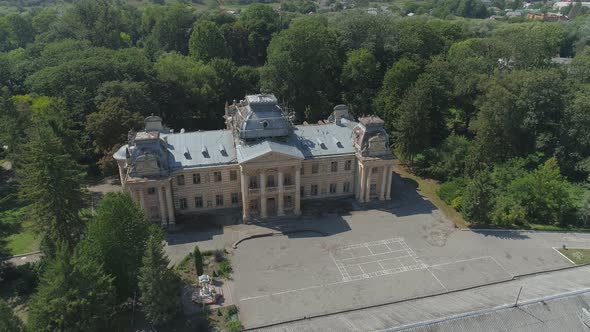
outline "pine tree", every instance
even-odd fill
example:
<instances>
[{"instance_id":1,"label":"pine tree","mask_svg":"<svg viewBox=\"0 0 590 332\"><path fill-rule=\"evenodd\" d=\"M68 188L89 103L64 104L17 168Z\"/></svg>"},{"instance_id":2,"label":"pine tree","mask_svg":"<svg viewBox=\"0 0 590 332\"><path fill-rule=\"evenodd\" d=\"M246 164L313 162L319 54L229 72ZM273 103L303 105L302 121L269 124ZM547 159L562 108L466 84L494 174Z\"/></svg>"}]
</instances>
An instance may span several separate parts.
<instances>
[{"instance_id":1,"label":"pine tree","mask_svg":"<svg viewBox=\"0 0 590 332\"><path fill-rule=\"evenodd\" d=\"M127 193L110 193L104 196L97 208L97 216L88 224L87 239L83 245L83 251L103 265L105 271L115 277L115 284L118 299L122 301L132 296L137 289L137 278L148 239L153 226L147 222L141 209L131 198Z\"/></svg>"},{"instance_id":2,"label":"pine tree","mask_svg":"<svg viewBox=\"0 0 590 332\"><path fill-rule=\"evenodd\" d=\"M55 257L49 262L41 281L37 292L31 302L29 309L28 327L34 331L102 331L107 327L113 312L115 296L114 289L112 285L113 278L105 274L97 262L81 255L76 251L73 256L65 244L61 243L57 246Z\"/></svg>"},{"instance_id":3,"label":"pine tree","mask_svg":"<svg viewBox=\"0 0 590 332\"><path fill-rule=\"evenodd\" d=\"M140 297L147 320L153 324L160 325L168 323L179 313L180 305L180 285L178 279L172 270L168 268L169 260L164 254L162 240L160 236L155 235L150 237L142 262L143 264L140 271L139 280Z\"/></svg>"},{"instance_id":4,"label":"pine tree","mask_svg":"<svg viewBox=\"0 0 590 332\"><path fill-rule=\"evenodd\" d=\"M195 246L193 251L193 255L195 267L195 270L197 274L197 277L204 274L203 266L203 259L202 255L198 246Z\"/></svg>"},{"instance_id":5,"label":"pine tree","mask_svg":"<svg viewBox=\"0 0 590 332\"><path fill-rule=\"evenodd\" d=\"M79 240L84 227L78 211L84 206L84 192L81 186L81 168L69 152L67 146L59 137L51 126L38 122L28 134L28 139L24 146L21 154L22 158L18 160L16 170L20 197L30 204L29 215L37 230L47 242L66 242L72 249Z\"/></svg>"},{"instance_id":6,"label":"pine tree","mask_svg":"<svg viewBox=\"0 0 590 332\"><path fill-rule=\"evenodd\" d=\"M0 298L0 331L13 332L19 332L24 331L24 327L22 321L16 316L12 310L4 300Z\"/></svg>"}]
</instances>

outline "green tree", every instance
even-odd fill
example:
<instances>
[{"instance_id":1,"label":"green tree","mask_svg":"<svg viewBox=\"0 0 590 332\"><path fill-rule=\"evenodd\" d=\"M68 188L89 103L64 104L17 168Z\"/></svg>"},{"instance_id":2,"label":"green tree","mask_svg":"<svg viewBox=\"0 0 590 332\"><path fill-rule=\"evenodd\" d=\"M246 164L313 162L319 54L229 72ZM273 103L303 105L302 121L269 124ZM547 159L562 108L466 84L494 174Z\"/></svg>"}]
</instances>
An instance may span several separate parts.
<instances>
[{"instance_id":1,"label":"green tree","mask_svg":"<svg viewBox=\"0 0 590 332\"><path fill-rule=\"evenodd\" d=\"M77 243L83 230L84 226L79 214L80 210L84 205L84 192L81 187L81 169L70 153L67 146L58 136L56 130L43 121L39 121L27 132L27 141L24 145L17 163L16 171L20 197L29 204L29 216L36 228L46 240L53 242L64 241L72 247Z\"/></svg>"},{"instance_id":2,"label":"green tree","mask_svg":"<svg viewBox=\"0 0 590 332\"><path fill-rule=\"evenodd\" d=\"M118 300L124 300L133 295L137 288L137 280L142 259L152 227L146 220L142 210L127 193L109 193L101 201L96 210L96 217L88 225L87 235L82 250L88 256L103 264L104 270L115 278L114 283Z\"/></svg>"},{"instance_id":3,"label":"green tree","mask_svg":"<svg viewBox=\"0 0 590 332\"><path fill-rule=\"evenodd\" d=\"M371 104L367 102L375 96L378 84L379 76L379 65L373 55L367 49L359 49L348 52L347 59L342 68L341 80L344 87L343 99L348 104L352 106L352 112L357 115L371 114Z\"/></svg>"},{"instance_id":4,"label":"green tree","mask_svg":"<svg viewBox=\"0 0 590 332\"><path fill-rule=\"evenodd\" d=\"M194 25L189 42L189 54L196 59L207 62L214 58L228 58L230 54L229 48L219 27L213 22L205 20L202 20Z\"/></svg>"},{"instance_id":5,"label":"green tree","mask_svg":"<svg viewBox=\"0 0 590 332\"><path fill-rule=\"evenodd\" d=\"M196 269L197 276L203 275L204 274L203 265L203 259L202 255L198 246L195 246L193 252L193 256L195 267L195 271Z\"/></svg>"},{"instance_id":6,"label":"green tree","mask_svg":"<svg viewBox=\"0 0 590 332\"><path fill-rule=\"evenodd\" d=\"M460 209L464 216L469 220L476 223L489 223L490 219L490 215L494 206L494 187L489 172L483 170L474 176L465 189L461 203Z\"/></svg>"},{"instance_id":7,"label":"green tree","mask_svg":"<svg viewBox=\"0 0 590 332\"><path fill-rule=\"evenodd\" d=\"M151 323L155 325L162 325L171 321L180 311L180 284L178 279L174 272L168 268L170 261L164 254L162 240L161 236L154 235L150 237L142 261L142 265L139 276L139 287L141 295L140 300L147 319Z\"/></svg>"},{"instance_id":8,"label":"green tree","mask_svg":"<svg viewBox=\"0 0 590 332\"><path fill-rule=\"evenodd\" d=\"M258 65L264 64L266 60L266 51L271 39L272 35L280 29L279 17L275 11L271 6L262 4L252 4L243 11L240 16L240 23L246 30L248 34L247 38L250 50L249 53L253 60L253 64Z\"/></svg>"},{"instance_id":9,"label":"green tree","mask_svg":"<svg viewBox=\"0 0 590 332\"><path fill-rule=\"evenodd\" d=\"M18 316L16 316L12 309L11 309L6 301L0 298L0 331L11 332L20 332L25 331L24 325Z\"/></svg>"},{"instance_id":10,"label":"green tree","mask_svg":"<svg viewBox=\"0 0 590 332\"><path fill-rule=\"evenodd\" d=\"M62 38L67 37L78 39L85 39L91 41L93 45L112 48L118 48L126 45L125 41L121 38L121 32L131 33L130 22L127 20L124 7L111 0L82 0L74 3L75 4L67 9L56 28Z\"/></svg>"},{"instance_id":11,"label":"green tree","mask_svg":"<svg viewBox=\"0 0 590 332\"><path fill-rule=\"evenodd\" d=\"M123 98L109 98L102 101L97 112L88 115L86 121L86 128L92 136L94 145L99 153L106 154L116 145L126 141L128 132L133 129L134 130L140 129L143 124L143 118L139 113L135 113L129 110L131 108Z\"/></svg>"},{"instance_id":12,"label":"green tree","mask_svg":"<svg viewBox=\"0 0 590 332\"><path fill-rule=\"evenodd\" d=\"M184 55L188 55L188 43L191 27L195 20L193 12L186 3L177 2L162 6L152 6L145 8L142 12L140 31L142 36L138 44L144 47L149 55L153 58L157 58L160 53L174 51Z\"/></svg>"},{"instance_id":13,"label":"green tree","mask_svg":"<svg viewBox=\"0 0 590 332\"><path fill-rule=\"evenodd\" d=\"M37 292L32 298L29 308L28 327L33 331L103 331L108 327L110 319L114 311L115 300L114 289L112 284L113 278L104 273L100 265L92 259L80 255L77 251L73 253L64 245L58 245L55 258L49 261L41 280Z\"/></svg>"},{"instance_id":14,"label":"green tree","mask_svg":"<svg viewBox=\"0 0 590 332\"><path fill-rule=\"evenodd\" d=\"M327 27L327 22L320 19L307 17L294 20L288 29L282 31L273 37L268 49L268 60L262 71L262 88L266 91L272 92L294 109L300 120L316 121L325 118L331 110L330 100L335 100L338 93L336 87L339 60L336 45L335 34ZM307 118L304 116L307 109Z\"/></svg>"},{"instance_id":15,"label":"green tree","mask_svg":"<svg viewBox=\"0 0 590 332\"><path fill-rule=\"evenodd\" d=\"M395 118L395 113L405 93L416 81L419 75L422 71L421 67L416 62L406 58L402 58L391 66L387 71L383 80L382 86L375 101L375 111L385 119Z\"/></svg>"},{"instance_id":16,"label":"green tree","mask_svg":"<svg viewBox=\"0 0 590 332\"><path fill-rule=\"evenodd\" d=\"M122 99L131 113L137 113L146 116L159 112L156 104L152 97L152 92L147 82L143 81L125 81L114 81L106 82L100 85L96 92L95 103L98 109L101 109L101 105L111 98L118 98Z\"/></svg>"}]
</instances>

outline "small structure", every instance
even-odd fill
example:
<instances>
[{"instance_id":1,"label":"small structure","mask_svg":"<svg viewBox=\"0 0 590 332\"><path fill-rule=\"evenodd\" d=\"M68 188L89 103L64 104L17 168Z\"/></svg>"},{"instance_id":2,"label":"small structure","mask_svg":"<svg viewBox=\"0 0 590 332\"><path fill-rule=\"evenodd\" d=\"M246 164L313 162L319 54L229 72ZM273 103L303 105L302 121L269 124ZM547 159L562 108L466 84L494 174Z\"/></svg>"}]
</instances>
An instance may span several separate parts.
<instances>
[{"instance_id":1,"label":"small structure","mask_svg":"<svg viewBox=\"0 0 590 332\"><path fill-rule=\"evenodd\" d=\"M205 305L210 305L218 303L218 301L223 295L221 288L217 287L212 284L212 279L207 275L202 275L198 277L198 283L192 295L192 302Z\"/></svg>"}]
</instances>

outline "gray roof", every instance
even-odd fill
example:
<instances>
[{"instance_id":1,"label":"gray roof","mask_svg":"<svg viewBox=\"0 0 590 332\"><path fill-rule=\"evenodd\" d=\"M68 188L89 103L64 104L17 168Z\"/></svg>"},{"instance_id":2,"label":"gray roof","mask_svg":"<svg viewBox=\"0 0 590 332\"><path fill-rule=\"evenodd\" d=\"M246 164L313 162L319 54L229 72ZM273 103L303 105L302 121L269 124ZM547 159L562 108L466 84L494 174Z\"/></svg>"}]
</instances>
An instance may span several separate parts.
<instances>
[{"instance_id":1,"label":"gray roof","mask_svg":"<svg viewBox=\"0 0 590 332\"><path fill-rule=\"evenodd\" d=\"M233 137L231 131L227 130L215 130L209 131L164 134L162 135L167 143L169 165L171 169L196 167L199 166L212 166L235 163L237 162L235 148L233 142Z\"/></svg>"},{"instance_id":2,"label":"gray roof","mask_svg":"<svg viewBox=\"0 0 590 332\"><path fill-rule=\"evenodd\" d=\"M234 138L230 130L221 130L178 133L162 133L160 137L165 143L168 153L168 164L171 169L212 166L246 162L268 153L273 152L301 159L306 159L355 153L351 138L352 128L358 123L342 119L342 124L302 125L293 127L288 136L279 138L267 138L254 141L238 143L237 148L234 144ZM126 158L127 144L114 153L114 159L122 160Z\"/></svg>"},{"instance_id":3,"label":"gray roof","mask_svg":"<svg viewBox=\"0 0 590 332\"><path fill-rule=\"evenodd\" d=\"M240 163L246 162L271 152L275 152L281 154L293 157L299 159L304 159L304 155L303 155L293 139L289 137L283 142L276 140L267 139L265 140L259 141L253 144L249 143L242 143L237 146L237 156Z\"/></svg>"},{"instance_id":4,"label":"gray roof","mask_svg":"<svg viewBox=\"0 0 590 332\"><path fill-rule=\"evenodd\" d=\"M305 125L295 126L292 134L296 136L299 147L306 159L336 155L349 154L354 154L355 150L351 140L352 128L357 123L342 119L342 124L338 124L332 123L320 125Z\"/></svg>"}]
</instances>

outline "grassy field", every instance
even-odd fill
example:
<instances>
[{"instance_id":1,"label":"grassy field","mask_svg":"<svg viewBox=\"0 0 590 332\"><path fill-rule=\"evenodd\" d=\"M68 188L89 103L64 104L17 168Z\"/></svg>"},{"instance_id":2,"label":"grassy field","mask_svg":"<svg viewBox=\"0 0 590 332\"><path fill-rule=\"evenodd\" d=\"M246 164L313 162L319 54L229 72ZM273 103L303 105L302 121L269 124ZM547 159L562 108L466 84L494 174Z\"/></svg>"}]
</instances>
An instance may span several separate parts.
<instances>
[{"instance_id":1,"label":"grassy field","mask_svg":"<svg viewBox=\"0 0 590 332\"><path fill-rule=\"evenodd\" d=\"M3 256L22 254L38 250L39 240L35 235L30 224L25 221L26 207L20 206L16 199L16 194L10 190L0 193L0 239L3 239L0 249L0 255Z\"/></svg>"},{"instance_id":2,"label":"grassy field","mask_svg":"<svg viewBox=\"0 0 590 332\"><path fill-rule=\"evenodd\" d=\"M572 248L564 249L562 248L557 250L572 261L576 264L579 265L590 264L590 249L584 249Z\"/></svg>"},{"instance_id":3,"label":"grassy field","mask_svg":"<svg viewBox=\"0 0 590 332\"><path fill-rule=\"evenodd\" d=\"M421 194L427 198L451 220L457 227L462 229L469 228L469 223L463 218L461 214L446 203L435 193L440 186L438 181L430 179L425 179L417 176L412 173L403 165L402 165L397 162L393 170L403 178L414 180L418 185L418 189Z\"/></svg>"}]
</instances>

